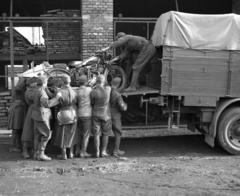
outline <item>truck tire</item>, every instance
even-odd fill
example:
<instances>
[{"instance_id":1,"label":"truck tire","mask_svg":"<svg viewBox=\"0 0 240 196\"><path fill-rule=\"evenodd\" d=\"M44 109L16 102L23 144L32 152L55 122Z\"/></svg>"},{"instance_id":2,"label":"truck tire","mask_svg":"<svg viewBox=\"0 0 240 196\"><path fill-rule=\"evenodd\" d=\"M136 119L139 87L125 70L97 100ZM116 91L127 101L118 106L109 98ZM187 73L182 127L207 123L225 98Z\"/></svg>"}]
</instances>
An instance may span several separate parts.
<instances>
[{"instance_id":1,"label":"truck tire","mask_svg":"<svg viewBox=\"0 0 240 196\"><path fill-rule=\"evenodd\" d=\"M120 92L125 88L127 81L125 72L120 66L116 65L112 65L111 67L111 71L108 70L110 69L106 69L104 73L105 78L106 76L107 82L110 86L111 84L112 79L116 77L120 77L121 78L121 82L117 90L118 91Z\"/></svg>"},{"instance_id":2,"label":"truck tire","mask_svg":"<svg viewBox=\"0 0 240 196\"><path fill-rule=\"evenodd\" d=\"M221 115L221 116L219 120L218 127L217 136L217 140L221 147L230 153L234 155L240 155L240 108L238 107L233 107L228 109Z\"/></svg>"}]
</instances>

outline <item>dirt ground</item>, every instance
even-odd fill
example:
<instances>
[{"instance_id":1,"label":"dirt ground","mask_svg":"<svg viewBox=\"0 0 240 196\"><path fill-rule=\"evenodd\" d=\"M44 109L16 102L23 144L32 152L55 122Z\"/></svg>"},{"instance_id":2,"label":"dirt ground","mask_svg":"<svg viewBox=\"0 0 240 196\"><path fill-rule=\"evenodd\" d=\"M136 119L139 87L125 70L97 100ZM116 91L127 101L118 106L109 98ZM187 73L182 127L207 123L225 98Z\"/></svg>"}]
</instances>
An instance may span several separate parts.
<instances>
[{"instance_id":1,"label":"dirt ground","mask_svg":"<svg viewBox=\"0 0 240 196\"><path fill-rule=\"evenodd\" d=\"M47 148L47 154L54 158L51 162L45 162L35 161L31 159L25 160L20 157L20 154L8 152L8 145L4 144L0 144L0 195L95 195L103 196L112 195L116 196L121 195L127 196L128 195L189 195L240 195L240 157L230 155L218 147L212 148L205 144L203 136L199 135L188 135L186 136L175 136L135 139L124 139L122 142L122 149L126 151L126 156L119 159L114 157L102 158L92 158L84 159L76 158L63 161L56 158L58 149L50 145ZM89 146L89 151L93 153L93 141L91 140ZM109 150L113 149L113 140L111 139L109 145Z\"/></svg>"}]
</instances>

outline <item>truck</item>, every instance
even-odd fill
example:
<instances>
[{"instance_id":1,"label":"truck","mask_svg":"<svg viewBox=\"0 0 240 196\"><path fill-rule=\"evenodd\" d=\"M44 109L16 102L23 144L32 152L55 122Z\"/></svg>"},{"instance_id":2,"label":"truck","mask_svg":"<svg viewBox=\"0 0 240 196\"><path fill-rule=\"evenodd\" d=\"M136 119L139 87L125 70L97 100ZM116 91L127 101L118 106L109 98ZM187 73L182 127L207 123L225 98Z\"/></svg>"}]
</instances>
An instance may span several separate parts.
<instances>
[{"instance_id":1,"label":"truck","mask_svg":"<svg viewBox=\"0 0 240 196\"><path fill-rule=\"evenodd\" d=\"M140 80L140 88L132 92L122 92L123 97L128 106L128 110L122 114L122 119L123 129L128 132L141 131L147 135L151 135L148 133L158 133L162 129L169 131L175 128L180 128L184 124L188 130L195 132L196 130L205 136L205 142L213 147L218 143L221 147L231 154L236 155L240 155L240 32L240 16L235 14L211 15L200 15L171 11L161 15L157 21L152 36L151 40L157 49L157 55L145 69L141 71ZM63 74L68 74L68 72L62 68L53 68L56 78L59 70ZM45 66L41 66L38 71L45 72ZM183 129L178 129L179 133Z\"/></svg>"},{"instance_id":2,"label":"truck","mask_svg":"<svg viewBox=\"0 0 240 196\"><path fill-rule=\"evenodd\" d=\"M148 94L147 99L142 99L141 102L145 101L152 104L156 104L154 109L161 110L161 114L167 114L169 127L174 124L173 119L175 114L176 119L178 127L180 115L186 116L188 129L194 131L196 130L205 135L205 142L213 147L217 143L228 152L235 155L240 155L240 52L240 16L235 14L211 15L203 15L184 13L171 11L161 15L157 20L152 37L152 41L157 49L158 57L153 69L154 76L149 76L155 80L158 86L158 94Z\"/></svg>"}]
</instances>

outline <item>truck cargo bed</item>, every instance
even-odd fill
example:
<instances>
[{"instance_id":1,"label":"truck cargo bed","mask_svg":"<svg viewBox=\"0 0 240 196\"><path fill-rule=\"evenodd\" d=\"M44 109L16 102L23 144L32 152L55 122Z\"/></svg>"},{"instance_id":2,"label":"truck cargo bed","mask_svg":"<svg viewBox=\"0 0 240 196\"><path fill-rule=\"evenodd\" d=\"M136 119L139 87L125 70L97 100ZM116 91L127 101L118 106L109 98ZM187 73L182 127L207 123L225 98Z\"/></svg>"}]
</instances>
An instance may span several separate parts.
<instances>
[{"instance_id":1,"label":"truck cargo bed","mask_svg":"<svg viewBox=\"0 0 240 196\"><path fill-rule=\"evenodd\" d=\"M240 53L237 51L222 50L218 51L207 51L201 50L187 49L172 47L163 47L162 65L161 88L161 95L193 96L222 97L240 97L240 92L239 88L240 84Z\"/></svg>"},{"instance_id":2,"label":"truck cargo bed","mask_svg":"<svg viewBox=\"0 0 240 196\"><path fill-rule=\"evenodd\" d=\"M126 96L135 95L140 95L153 94L161 92L157 89L152 88L147 86L140 86L136 91L130 92L123 92L121 93L122 95L128 97Z\"/></svg>"}]
</instances>

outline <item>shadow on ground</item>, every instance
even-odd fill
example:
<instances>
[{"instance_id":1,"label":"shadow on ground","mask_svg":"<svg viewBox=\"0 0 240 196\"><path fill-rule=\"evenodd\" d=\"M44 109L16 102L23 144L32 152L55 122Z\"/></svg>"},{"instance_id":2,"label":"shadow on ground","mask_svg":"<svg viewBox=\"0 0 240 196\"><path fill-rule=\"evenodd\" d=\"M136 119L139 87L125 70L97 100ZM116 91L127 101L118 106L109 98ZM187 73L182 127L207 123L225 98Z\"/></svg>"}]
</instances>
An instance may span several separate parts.
<instances>
[{"instance_id":1,"label":"shadow on ground","mask_svg":"<svg viewBox=\"0 0 240 196\"><path fill-rule=\"evenodd\" d=\"M204 142L204 136L200 135L185 135L183 136L175 136L157 137L132 139L124 138L122 141L121 146L121 150L124 150L126 152L125 157L133 158L148 157L160 157L189 156L199 156L203 157L216 156L231 156L229 153L225 152L222 148L217 145L213 148ZM8 151L9 145L0 143L0 161L16 161L22 159L20 153L11 153ZM61 152L59 148L49 144L46 149L46 153L55 159L56 155ZM91 137L89 144L88 151L90 153L94 153L94 143ZM114 143L114 138L110 138L108 148L109 152L113 151Z\"/></svg>"}]
</instances>

